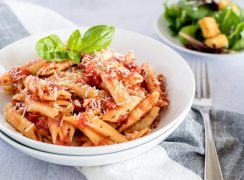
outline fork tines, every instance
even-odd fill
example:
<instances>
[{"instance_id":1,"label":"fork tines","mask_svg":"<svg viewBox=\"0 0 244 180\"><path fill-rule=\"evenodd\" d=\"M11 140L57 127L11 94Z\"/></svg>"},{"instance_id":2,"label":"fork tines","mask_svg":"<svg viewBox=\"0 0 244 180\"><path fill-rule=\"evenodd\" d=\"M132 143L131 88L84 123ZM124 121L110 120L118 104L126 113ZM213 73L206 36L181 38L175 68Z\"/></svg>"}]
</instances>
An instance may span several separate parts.
<instances>
[{"instance_id":1,"label":"fork tines","mask_svg":"<svg viewBox=\"0 0 244 180\"><path fill-rule=\"evenodd\" d=\"M211 98L210 89L209 84L208 71L207 63L202 61L193 61L189 63L191 67L195 77L196 90L195 94L195 98L198 99L207 98Z\"/></svg>"}]
</instances>

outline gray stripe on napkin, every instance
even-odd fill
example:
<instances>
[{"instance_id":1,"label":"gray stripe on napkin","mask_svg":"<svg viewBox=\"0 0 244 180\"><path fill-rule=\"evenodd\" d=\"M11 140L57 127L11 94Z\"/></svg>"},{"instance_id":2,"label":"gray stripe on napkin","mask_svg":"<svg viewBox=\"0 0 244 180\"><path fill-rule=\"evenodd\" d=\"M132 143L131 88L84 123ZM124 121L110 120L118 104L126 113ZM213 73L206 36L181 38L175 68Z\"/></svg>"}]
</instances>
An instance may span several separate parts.
<instances>
[{"instance_id":1,"label":"gray stripe on napkin","mask_svg":"<svg viewBox=\"0 0 244 180\"><path fill-rule=\"evenodd\" d=\"M244 115L239 114L230 112L213 110L211 113L211 121L213 133L224 178L226 180L239 180L243 179L244 175L244 152L243 148L244 144ZM204 130L203 121L201 117L198 113L191 111L190 113L183 123L164 141L161 144L165 149L170 157L187 168L192 170L203 178L204 166Z\"/></svg>"},{"instance_id":2,"label":"gray stripe on napkin","mask_svg":"<svg viewBox=\"0 0 244 180\"><path fill-rule=\"evenodd\" d=\"M22 24L20 22L18 19L8 6L4 3L0 1L0 49L5 46L15 41L28 35L29 34Z\"/></svg>"}]
</instances>

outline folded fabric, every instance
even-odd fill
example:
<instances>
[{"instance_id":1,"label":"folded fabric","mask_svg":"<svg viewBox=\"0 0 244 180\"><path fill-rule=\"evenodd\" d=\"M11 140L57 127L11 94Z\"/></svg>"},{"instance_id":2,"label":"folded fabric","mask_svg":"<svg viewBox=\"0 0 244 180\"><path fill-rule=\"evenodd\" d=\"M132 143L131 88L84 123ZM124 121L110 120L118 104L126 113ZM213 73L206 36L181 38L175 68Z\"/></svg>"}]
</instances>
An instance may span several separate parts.
<instances>
[{"instance_id":1,"label":"folded fabric","mask_svg":"<svg viewBox=\"0 0 244 180\"><path fill-rule=\"evenodd\" d=\"M19 39L27 36L31 34L37 34L47 32L47 31L58 30L66 28L75 28L79 27L77 25L64 18L55 12L47 9L40 6L33 5L28 3L9 1L5 2L0 0L0 48L1 48Z\"/></svg>"},{"instance_id":2,"label":"folded fabric","mask_svg":"<svg viewBox=\"0 0 244 180\"><path fill-rule=\"evenodd\" d=\"M218 155L223 173L225 179L242 179L244 176L243 167L244 169L244 148L243 150L244 142L244 115L239 114L237 113L218 110L212 110L210 115L212 128ZM176 130L173 134L172 134L164 141L161 144L166 150L169 156L174 160L178 162L188 168L192 170L203 177L204 159L204 130L203 121L201 117L198 113L192 111L188 117Z\"/></svg>"},{"instance_id":3,"label":"folded fabric","mask_svg":"<svg viewBox=\"0 0 244 180\"><path fill-rule=\"evenodd\" d=\"M0 1L0 41L0 48L1 48L12 42L24 37L28 35L29 34L26 30L24 26L20 23L15 15L9 8L6 4Z\"/></svg>"},{"instance_id":4,"label":"folded fabric","mask_svg":"<svg viewBox=\"0 0 244 180\"><path fill-rule=\"evenodd\" d=\"M203 178L204 164L204 130L203 121L201 117L198 113L191 111L185 120L167 139L153 149L133 159L119 163L105 166L93 167L76 167L80 172L84 173L88 180L99 179L115 179L124 179L128 180L133 179L137 180L150 179L154 180L163 179L199 179ZM55 29L75 27L77 26L53 12L40 7L31 6L27 12L21 3L17 6L12 3L8 2L9 7L0 1L0 49L8 44L28 35ZM242 179L244 176L243 167L244 169L244 154L243 150L244 132L244 115L230 112L213 110L211 113L211 118L213 133L217 148L221 166L225 179ZM50 19L55 23L50 25Z\"/></svg>"}]
</instances>

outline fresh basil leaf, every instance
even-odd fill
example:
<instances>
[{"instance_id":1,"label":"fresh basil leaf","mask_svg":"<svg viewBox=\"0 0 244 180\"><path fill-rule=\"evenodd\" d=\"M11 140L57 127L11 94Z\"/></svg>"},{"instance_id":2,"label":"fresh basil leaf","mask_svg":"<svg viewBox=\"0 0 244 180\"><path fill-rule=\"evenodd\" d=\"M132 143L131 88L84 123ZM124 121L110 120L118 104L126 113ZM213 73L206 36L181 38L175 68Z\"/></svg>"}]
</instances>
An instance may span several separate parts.
<instances>
[{"instance_id":1,"label":"fresh basil leaf","mask_svg":"<svg viewBox=\"0 0 244 180\"><path fill-rule=\"evenodd\" d=\"M75 50L79 51L81 47L82 43L82 40L80 31L78 29L74 31L70 36L68 40L68 48L71 50Z\"/></svg>"},{"instance_id":2,"label":"fresh basil leaf","mask_svg":"<svg viewBox=\"0 0 244 180\"><path fill-rule=\"evenodd\" d=\"M100 50L105 48L108 47L111 42L115 32L115 28L113 26L101 25L97 25L99 26L94 26L90 28L87 30L82 38L82 42L81 51L84 53L91 53L96 51L100 51Z\"/></svg>"},{"instance_id":3,"label":"fresh basil leaf","mask_svg":"<svg viewBox=\"0 0 244 180\"><path fill-rule=\"evenodd\" d=\"M81 53L76 51L68 51L68 56L69 54L70 59L72 59L72 61L76 64L78 64L80 61L81 57Z\"/></svg>"},{"instance_id":4,"label":"fresh basil leaf","mask_svg":"<svg viewBox=\"0 0 244 180\"><path fill-rule=\"evenodd\" d=\"M67 59L68 57L68 55L64 45L60 39L57 35L52 34L52 35L45 37L39 40L36 45L36 51L38 56L46 60L59 61L60 61L63 59Z\"/></svg>"},{"instance_id":5,"label":"fresh basil leaf","mask_svg":"<svg viewBox=\"0 0 244 180\"><path fill-rule=\"evenodd\" d=\"M191 37L195 37L195 34L198 28L196 25L187 25L189 26L184 26L180 31L180 32L178 33L183 32L191 36ZM186 39L180 36L179 35L179 39L182 44L185 45L189 43Z\"/></svg>"}]
</instances>

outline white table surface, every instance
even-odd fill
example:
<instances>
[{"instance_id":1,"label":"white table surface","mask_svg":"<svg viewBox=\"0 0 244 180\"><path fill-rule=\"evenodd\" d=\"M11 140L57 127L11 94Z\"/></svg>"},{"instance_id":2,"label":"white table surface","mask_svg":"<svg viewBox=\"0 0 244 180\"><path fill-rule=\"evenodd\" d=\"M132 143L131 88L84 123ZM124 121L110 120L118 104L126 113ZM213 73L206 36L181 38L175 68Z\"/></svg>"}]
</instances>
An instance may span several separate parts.
<instances>
[{"instance_id":1,"label":"white table surface","mask_svg":"<svg viewBox=\"0 0 244 180\"><path fill-rule=\"evenodd\" d=\"M162 10L163 0L61 0L18 0L21 1L35 3L48 8L55 10L68 19L80 25L111 24L119 28L125 29L138 32L159 40L160 40L155 30L156 21ZM185 59L194 59L198 61L208 61L211 81L211 88L213 96L214 106L217 109L221 109L238 112L244 114L244 56L236 58L224 59L202 58L179 52ZM77 170L71 167L61 166L48 163L35 159L24 154L13 148L2 141L0 141L0 180L23 180L21 179L30 180L34 179L37 180L47 179L56 180L61 179L63 180L68 179L73 180L77 179L81 180L86 179ZM244 6L243 0L234 1L240 3Z\"/></svg>"}]
</instances>

